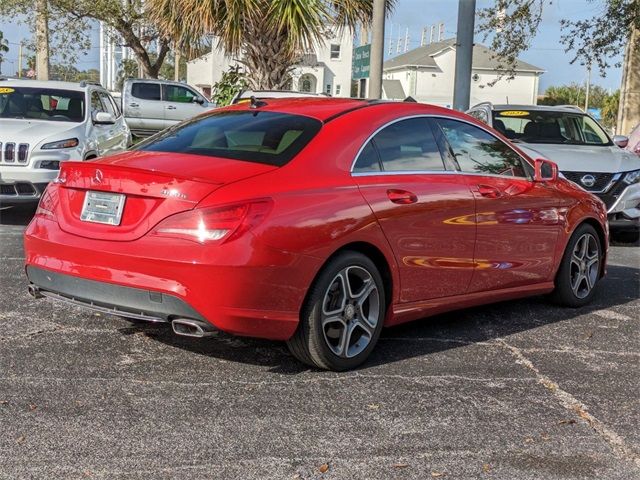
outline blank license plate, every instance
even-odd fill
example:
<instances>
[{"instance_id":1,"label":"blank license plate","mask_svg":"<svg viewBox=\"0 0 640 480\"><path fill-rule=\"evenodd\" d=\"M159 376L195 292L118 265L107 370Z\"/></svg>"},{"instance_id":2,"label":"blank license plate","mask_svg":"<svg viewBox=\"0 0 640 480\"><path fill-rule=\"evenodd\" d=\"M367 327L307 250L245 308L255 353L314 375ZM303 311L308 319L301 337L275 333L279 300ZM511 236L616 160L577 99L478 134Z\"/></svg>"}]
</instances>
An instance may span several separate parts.
<instances>
[{"instance_id":1,"label":"blank license plate","mask_svg":"<svg viewBox=\"0 0 640 480\"><path fill-rule=\"evenodd\" d=\"M112 225L120 225L125 199L125 194L91 191L87 191L85 197L81 215L82 221Z\"/></svg>"}]
</instances>

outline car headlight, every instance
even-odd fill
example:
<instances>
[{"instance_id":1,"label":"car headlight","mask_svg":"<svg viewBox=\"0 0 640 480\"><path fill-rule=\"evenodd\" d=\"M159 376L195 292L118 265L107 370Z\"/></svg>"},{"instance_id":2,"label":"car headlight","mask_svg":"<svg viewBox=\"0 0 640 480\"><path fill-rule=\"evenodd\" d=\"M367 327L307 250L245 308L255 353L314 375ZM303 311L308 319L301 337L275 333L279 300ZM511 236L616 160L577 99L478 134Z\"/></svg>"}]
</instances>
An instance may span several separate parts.
<instances>
[{"instance_id":1,"label":"car headlight","mask_svg":"<svg viewBox=\"0 0 640 480\"><path fill-rule=\"evenodd\" d=\"M79 144L79 140L76 138L71 138L67 139L53 142L47 143L41 146L41 149L45 150L56 149L61 149L77 147Z\"/></svg>"},{"instance_id":2,"label":"car headlight","mask_svg":"<svg viewBox=\"0 0 640 480\"><path fill-rule=\"evenodd\" d=\"M630 184L640 182L640 170L637 170L629 172L624 176L623 180L625 183Z\"/></svg>"}]
</instances>

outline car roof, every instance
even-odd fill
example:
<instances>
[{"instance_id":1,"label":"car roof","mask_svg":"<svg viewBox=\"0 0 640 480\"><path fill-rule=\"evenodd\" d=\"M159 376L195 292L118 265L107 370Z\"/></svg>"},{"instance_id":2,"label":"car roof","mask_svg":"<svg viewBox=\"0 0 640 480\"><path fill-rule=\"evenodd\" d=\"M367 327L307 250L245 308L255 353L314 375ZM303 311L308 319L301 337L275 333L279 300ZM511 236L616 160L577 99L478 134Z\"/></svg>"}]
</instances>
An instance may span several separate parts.
<instances>
[{"instance_id":1,"label":"car roof","mask_svg":"<svg viewBox=\"0 0 640 480\"><path fill-rule=\"evenodd\" d=\"M87 83L82 85L81 82L50 81L19 79L10 78L6 79L0 80L0 86L6 87L10 86L38 88L47 88L68 90L75 91L84 91L89 87L99 88L102 89L99 85Z\"/></svg>"},{"instance_id":2,"label":"car roof","mask_svg":"<svg viewBox=\"0 0 640 480\"><path fill-rule=\"evenodd\" d=\"M264 99L260 100L261 105L256 108L257 111L268 111L307 116L325 122L354 110L358 110L363 108L378 107L395 110L403 112L420 110L423 114L437 114L459 116L461 112L456 112L447 108L413 102L401 102L347 98L324 97L299 97L293 98ZM250 102L244 102L223 108L226 110L248 110L252 109Z\"/></svg>"},{"instance_id":3,"label":"car roof","mask_svg":"<svg viewBox=\"0 0 640 480\"><path fill-rule=\"evenodd\" d=\"M568 105L558 105L554 106L542 105L520 105L500 104L490 106L492 110L497 111L514 110L537 111L542 111L569 112L573 113L586 114L583 110L576 106Z\"/></svg>"},{"instance_id":4,"label":"car roof","mask_svg":"<svg viewBox=\"0 0 640 480\"><path fill-rule=\"evenodd\" d=\"M186 83L172 80L161 79L145 78L127 78L124 83L126 84L134 82L139 83L159 83L163 84L170 85L184 86L193 88L192 86Z\"/></svg>"}]
</instances>

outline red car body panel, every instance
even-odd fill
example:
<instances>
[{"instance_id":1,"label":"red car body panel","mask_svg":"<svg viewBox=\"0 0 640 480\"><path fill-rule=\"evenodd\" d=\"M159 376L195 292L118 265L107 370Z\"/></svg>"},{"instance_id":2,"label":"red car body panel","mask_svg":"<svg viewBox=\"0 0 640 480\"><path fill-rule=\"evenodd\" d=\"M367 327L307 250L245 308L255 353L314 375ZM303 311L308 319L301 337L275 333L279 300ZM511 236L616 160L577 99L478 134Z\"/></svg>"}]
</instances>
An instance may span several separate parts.
<instances>
[{"instance_id":1,"label":"red car body panel","mask_svg":"<svg viewBox=\"0 0 640 480\"><path fill-rule=\"evenodd\" d=\"M514 178L446 173L442 175L389 175L351 176L352 164L362 146L377 129L396 119L414 115L445 116L487 128L464 114L446 109L413 103L369 103L358 100L303 99L295 100L271 100L259 110L305 115L327 123L293 160L281 167L195 155L136 151L89 162L66 162L59 175L63 182L50 186L48 192L55 209L55 218L37 215L25 232L26 265L81 278L175 295L217 328L234 334L285 340L294 334L308 288L329 257L347 246L373 252L389 286L386 326L453 309L552 291L553 280L570 234L581 222L590 221L601 230L607 242L606 214L599 200L562 179L547 184ZM188 240L155 236L151 233L158 223L176 213L263 198L272 199L266 218L235 240L212 246L200 245ZM79 217L84 193L87 189L126 193L127 197L122 222L118 227L82 222ZM390 197L404 192L416 194L416 204L394 203ZM95 184L96 168L100 170L105 181ZM248 104L231 106L228 110L248 110ZM491 190L498 190L501 196L491 199Z\"/></svg>"}]
</instances>

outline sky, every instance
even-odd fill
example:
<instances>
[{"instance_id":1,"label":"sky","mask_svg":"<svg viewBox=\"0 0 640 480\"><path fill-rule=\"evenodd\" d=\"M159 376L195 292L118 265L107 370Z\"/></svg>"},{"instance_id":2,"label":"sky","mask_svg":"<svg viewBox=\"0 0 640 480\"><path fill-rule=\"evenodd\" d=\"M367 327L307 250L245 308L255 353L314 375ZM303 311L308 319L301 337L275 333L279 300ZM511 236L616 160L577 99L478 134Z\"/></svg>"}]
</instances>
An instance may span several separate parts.
<instances>
[{"instance_id":1,"label":"sky","mask_svg":"<svg viewBox=\"0 0 640 480\"><path fill-rule=\"evenodd\" d=\"M567 84L573 82L585 83L587 76L586 68L577 63L572 65L568 64L573 57L570 53L565 53L560 41L561 32L559 22L563 18L574 20L591 17L599 13L601 2L590 0L555 0L546 5L541 28L529 49L519 57L523 60L547 71L540 77L540 94L549 86ZM399 0L394 13L387 21L385 36L387 53L391 38L395 45L400 34L403 38L409 28L409 48L419 47L423 28L443 22L445 26L445 38L453 38L456 33L458 0ZM6 56L1 68L6 72L15 72L17 68L18 43L29 35L25 25L17 25L5 18L0 18L0 29L9 42L10 50ZM595 70L592 75L592 83L614 90L620 87L621 79L621 68L611 67L604 79ZM98 54L99 50L97 34L93 32L93 44L87 55L80 58L77 65L78 69L98 68ZM492 0L477 0L477 9L492 5ZM483 39L481 35L476 34L475 43L482 43Z\"/></svg>"}]
</instances>

